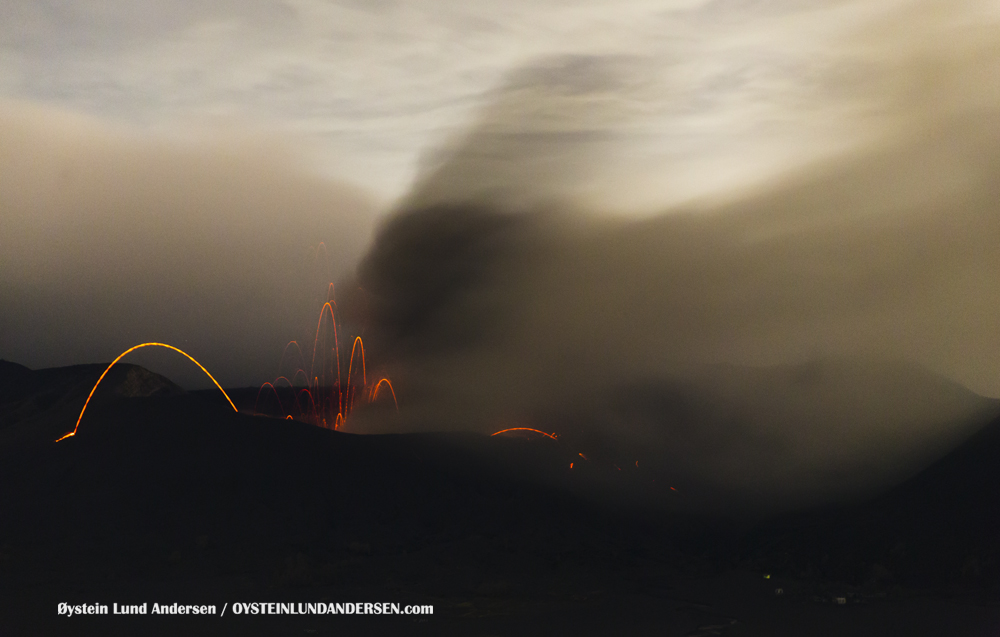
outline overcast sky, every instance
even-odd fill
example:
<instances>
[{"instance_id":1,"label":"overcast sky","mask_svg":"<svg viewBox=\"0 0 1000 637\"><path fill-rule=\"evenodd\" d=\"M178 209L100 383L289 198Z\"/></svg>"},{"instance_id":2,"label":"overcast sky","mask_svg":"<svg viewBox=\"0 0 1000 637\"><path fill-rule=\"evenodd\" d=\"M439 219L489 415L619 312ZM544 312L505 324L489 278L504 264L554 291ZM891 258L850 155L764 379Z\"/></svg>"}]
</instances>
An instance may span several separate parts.
<instances>
[{"instance_id":1,"label":"overcast sky","mask_svg":"<svg viewBox=\"0 0 1000 637\"><path fill-rule=\"evenodd\" d=\"M0 8L0 97L38 102L144 128L161 129L194 122L201 126L222 122L292 135L320 173L354 182L387 202L405 193L418 171L420 158L468 126L493 90L515 70L548 58L570 55L626 60L634 91L618 93L628 102L627 115L597 125L625 134L632 143L628 155L676 168L667 181L660 170L657 189L626 187L640 205L697 194L756 177L818 145L801 143L802 131L794 122L809 119L814 135L818 119L794 106L825 61L825 43L836 33L877 10L858 2L785 0L584 0L580 1L334 0L155 0L6 0Z\"/></svg>"},{"instance_id":2,"label":"overcast sky","mask_svg":"<svg viewBox=\"0 0 1000 637\"><path fill-rule=\"evenodd\" d=\"M302 257L323 241L330 250L329 281L349 273L366 249L378 216L391 209L452 199L500 202L515 208L565 198L575 207L654 218L681 201L710 194L748 202L745 186L783 174L825 154L837 153L864 182L873 154L857 149L892 134L909 136L893 148L910 148L926 135L917 118L938 122L979 121L996 104L992 30L979 42L951 23L988 24L998 14L995 0L931 1L905 0L584 0L578 1L196 0L6 0L0 4L0 288L0 354L33 367L107 360L143 339L189 343L237 370L226 382L257 382L288 340L308 338L288 317L310 324L327 282L304 282ZM918 208L913 184L901 178L895 188L865 182L849 186L857 210ZM923 149L943 177L912 179L931 192L980 179L979 153L960 152L968 166ZM257 327L206 329L205 317L224 323L253 313ZM904 152L899 165L934 174ZM65 303L73 302L76 332L66 328ZM990 128L954 139L989 140ZM262 346L253 363L244 352Z\"/></svg>"}]
</instances>

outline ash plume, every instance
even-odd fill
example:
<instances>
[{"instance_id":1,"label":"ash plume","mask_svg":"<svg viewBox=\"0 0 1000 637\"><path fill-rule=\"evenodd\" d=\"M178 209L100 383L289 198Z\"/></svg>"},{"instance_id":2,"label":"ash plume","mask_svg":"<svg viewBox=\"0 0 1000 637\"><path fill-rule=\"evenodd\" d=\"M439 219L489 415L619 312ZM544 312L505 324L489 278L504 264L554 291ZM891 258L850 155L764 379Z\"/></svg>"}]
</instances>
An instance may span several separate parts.
<instances>
[{"instance_id":1,"label":"ash plume","mask_svg":"<svg viewBox=\"0 0 1000 637\"><path fill-rule=\"evenodd\" d=\"M997 410L985 396L1000 396L1000 223L1000 91L991 77L1000 65L1000 28L985 4L907 4L834 40L821 74L796 96L793 128L812 117L838 117L801 128L804 146L815 128L840 131L848 141L828 154L739 190L665 206L658 214L635 217L602 214L592 187L622 135L642 114L641 86L648 70L641 60L565 57L545 61L513 74L469 133L443 150L378 234L357 275L367 299L372 357L389 361L402 408L398 419L356 418L356 430L469 429L486 433L513 426L540 427L604 460L649 467L650 474L703 488L703 506L777 507L887 488L957 443Z\"/></svg>"}]
</instances>

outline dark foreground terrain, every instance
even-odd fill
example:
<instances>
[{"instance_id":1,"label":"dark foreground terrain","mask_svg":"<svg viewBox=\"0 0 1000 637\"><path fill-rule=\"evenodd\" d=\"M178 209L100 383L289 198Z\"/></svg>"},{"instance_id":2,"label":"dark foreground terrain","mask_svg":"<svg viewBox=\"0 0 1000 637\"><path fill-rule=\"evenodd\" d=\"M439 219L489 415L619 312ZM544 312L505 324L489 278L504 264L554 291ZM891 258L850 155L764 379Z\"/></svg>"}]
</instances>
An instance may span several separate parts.
<instances>
[{"instance_id":1,"label":"dark foreground terrain","mask_svg":"<svg viewBox=\"0 0 1000 637\"><path fill-rule=\"evenodd\" d=\"M440 434L360 436L327 431L298 422L236 414L219 394L185 394L143 372L122 373L84 419L79 435L54 445L52 434L70 430L97 368L43 377L65 379L61 393L39 395L37 377L6 365L7 380L20 388L0 396L6 418L0 448L0 635L122 634L263 635L716 635L1000 635L1000 462L1000 422L991 423L958 449L901 486L867 503L790 514L770 520L698 520L585 497L579 471L605 470L582 463L568 471L574 453L549 440ZM243 616L57 616L58 603L83 604L224 604L280 601L433 604L431 616Z\"/></svg>"}]
</instances>

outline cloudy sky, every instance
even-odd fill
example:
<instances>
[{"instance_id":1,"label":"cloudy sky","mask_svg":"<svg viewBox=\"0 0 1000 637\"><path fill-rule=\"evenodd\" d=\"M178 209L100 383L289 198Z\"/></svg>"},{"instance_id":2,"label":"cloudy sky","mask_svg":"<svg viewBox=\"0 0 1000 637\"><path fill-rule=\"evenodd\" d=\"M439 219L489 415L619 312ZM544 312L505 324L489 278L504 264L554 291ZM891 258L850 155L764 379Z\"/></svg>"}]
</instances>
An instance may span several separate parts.
<instances>
[{"instance_id":1,"label":"cloudy sky","mask_svg":"<svg viewBox=\"0 0 1000 637\"><path fill-rule=\"evenodd\" d=\"M325 291L301 259L323 241L332 260L323 276L338 281L369 247L372 230L387 212L447 198L499 202L517 208L560 199L588 209L650 219L686 200L746 202L751 183L779 183L787 171L840 156L862 180L875 149L893 134L914 144L925 135L915 120L956 121L995 105L991 32L977 45L968 27L998 13L994 0L863 2L859 0L455 1L187 0L6 0L0 6L0 194L5 224L0 229L0 355L35 367L110 359L138 341L161 340L217 353L216 364L237 369L254 347L258 361L229 377L232 383L264 380L262 361L275 360L288 340L302 340ZM889 201L885 184L852 183L837 191L852 191L856 210L894 210L914 204L902 176ZM917 180L932 191L971 178L951 162L940 169L956 177ZM892 174L908 174L917 151L907 151ZM75 331L64 328L66 303L73 303ZM990 139L989 127L961 139ZM233 328L246 315L261 324ZM935 163L946 154L921 149Z\"/></svg>"},{"instance_id":2,"label":"cloudy sky","mask_svg":"<svg viewBox=\"0 0 1000 637\"><path fill-rule=\"evenodd\" d=\"M652 192L647 182L632 208L717 190L731 183L751 180L836 138L837 132L823 131L802 97L829 59L829 38L896 3L882 3L878 10L847 0L817 3L800 0L630 0L459 2L455 0L248 0L131 2L127 0L7 0L0 9L0 97L42 103L153 131L223 123L288 135L321 173L358 184L386 203L403 194L420 170L420 159L471 124L493 90L517 69L564 55L626 60L629 90L617 92L626 105L615 121L585 123L624 136L630 144L617 143L620 155L675 168L660 172ZM810 144L800 143L808 119Z\"/></svg>"},{"instance_id":3,"label":"cloudy sky","mask_svg":"<svg viewBox=\"0 0 1000 637\"><path fill-rule=\"evenodd\" d=\"M499 186L506 201L571 198L603 211L649 214L673 202L759 180L802 158L842 145L846 135L825 112L852 109L850 102L816 99L824 69L841 63L828 43L874 12L859 1L837 0L818 4L793 0L716 0L533 2L250 0L132 2L125 0L8 0L0 4L0 235L0 357L37 367L109 360L138 341L163 341L190 348L230 384L258 383L271 377L282 347L291 339L305 341L329 282L348 274L367 247L377 221L412 191L428 197L478 195ZM321 277L302 255L315 254L321 240L330 255ZM182 368L169 372L181 381L200 382Z\"/></svg>"}]
</instances>

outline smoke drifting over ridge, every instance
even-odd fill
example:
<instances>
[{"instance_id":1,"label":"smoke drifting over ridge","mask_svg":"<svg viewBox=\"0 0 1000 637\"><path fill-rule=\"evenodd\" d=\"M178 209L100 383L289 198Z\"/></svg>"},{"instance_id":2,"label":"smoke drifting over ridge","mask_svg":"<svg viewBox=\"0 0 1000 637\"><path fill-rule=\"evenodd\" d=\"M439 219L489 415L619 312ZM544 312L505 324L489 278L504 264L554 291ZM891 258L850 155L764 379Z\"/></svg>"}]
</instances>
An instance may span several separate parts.
<instances>
[{"instance_id":1,"label":"smoke drifting over ridge","mask_svg":"<svg viewBox=\"0 0 1000 637\"><path fill-rule=\"evenodd\" d=\"M997 222L1000 181L1000 89L992 78L1000 63L1000 36L995 13L989 5L924 3L905 7L842 38L801 111L841 119L821 124L847 140L834 153L740 193L684 204L637 221L601 215L589 198L592 172L608 159L590 121L633 117L615 98L617 90L642 83L629 80L627 59L561 58L515 74L474 129L442 155L380 232L358 275L371 306L373 350L394 359L403 413L398 421L355 421L364 430L468 428L483 432L520 425L541 427L617 461L641 460L661 475L701 483L727 501L775 504L885 486L917 468L992 414L990 403L903 361L911 361L986 395L1000 396L1000 226Z\"/></svg>"},{"instance_id":2,"label":"smoke drifting over ridge","mask_svg":"<svg viewBox=\"0 0 1000 637\"><path fill-rule=\"evenodd\" d=\"M326 282L351 268L368 238L374 221L375 203L361 191L314 176L291 146L236 128L204 134L186 127L183 135L149 135L32 103L0 103L0 272L0 356L34 368L110 360L129 347L145 341L166 342L190 352L227 386L256 384L273 378L284 344L315 329L315 314L326 299ZM128 361L148 365L186 386L210 386L208 379L177 355L142 351Z\"/></svg>"}]
</instances>

